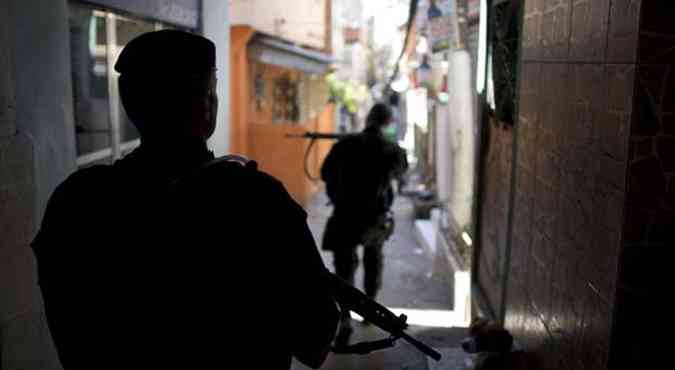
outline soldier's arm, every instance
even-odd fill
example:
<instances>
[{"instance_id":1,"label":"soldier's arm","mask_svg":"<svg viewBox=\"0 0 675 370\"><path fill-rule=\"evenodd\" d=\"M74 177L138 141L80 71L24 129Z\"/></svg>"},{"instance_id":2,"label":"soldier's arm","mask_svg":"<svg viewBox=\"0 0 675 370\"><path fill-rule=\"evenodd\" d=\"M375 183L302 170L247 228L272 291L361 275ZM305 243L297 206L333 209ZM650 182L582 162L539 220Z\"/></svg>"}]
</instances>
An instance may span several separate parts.
<instances>
[{"instance_id":1,"label":"soldier's arm","mask_svg":"<svg viewBox=\"0 0 675 370\"><path fill-rule=\"evenodd\" d=\"M65 253L64 248L68 235L72 231L69 224L70 214L77 206L69 203L68 199L70 195L73 181L69 178L57 187L52 194L48 202L42 222L38 232L31 244L32 248L37 260L38 274L39 281L43 294L47 294L49 278L52 273L58 270L57 262L55 262L61 254Z\"/></svg>"},{"instance_id":2,"label":"soldier's arm","mask_svg":"<svg viewBox=\"0 0 675 370\"><path fill-rule=\"evenodd\" d=\"M54 190L48 202L39 231L31 244L38 261L38 271L40 271L40 259L45 260L44 264L53 261L49 259L62 255L70 250L66 242L72 238L72 233L77 231L73 222L81 211L80 206L87 203L94 192L101 191L99 183L105 184L109 171L108 166L94 166L74 172Z\"/></svg>"},{"instance_id":3,"label":"soldier's arm","mask_svg":"<svg viewBox=\"0 0 675 370\"><path fill-rule=\"evenodd\" d=\"M281 190L277 192L279 199L275 202L283 214L278 215L278 230L281 237L279 241L288 265L286 269L287 275L285 279L288 291L288 320L291 325L288 335L290 352L304 364L313 368L319 368L324 361L328 353L336 331L339 318L339 312L334 298L323 277L325 268L306 220L306 213L288 194L279 183Z\"/></svg>"},{"instance_id":4,"label":"soldier's arm","mask_svg":"<svg viewBox=\"0 0 675 370\"><path fill-rule=\"evenodd\" d=\"M389 161L390 169L390 173L392 177L397 178L401 177L408 169L408 165L406 151L398 145L394 144L387 150Z\"/></svg>"},{"instance_id":5,"label":"soldier's arm","mask_svg":"<svg viewBox=\"0 0 675 370\"><path fill-rule=\"evenodd\" d=\"M336 162L336 156L337 156L336 152L338 148L337 144L333 146L324 160L320 171L322 180L327 183L331 182L334 175Z\"/></svg>"},{"instance_id":6,"label":"soldier's arm","mask_svg":"<svg viewBox=\"0 0 675 370\"><path fill-rule=\"evenodd\" d=\"M294 336L293 349L293 355L304 364L313 368L320 368L327 356L336 331L339 319L339 312L335 301L331 293L325 284L321 274L325 271L312 236L306 224L302 226L303 230L299 236L298 252L306 252L308 261L308 268L304 273L296 275L294 280L298 287L303 287L295 297L293 322L298 324L299 334Z\"/></svg>"},{"instance_id":7,"label":"soldier's arm","mask_svg":"<svg viewBox=\"0 0 675 370\"><path fill-rule=\"evenodd\" d=\"M68 239L73 231L70 217L71 212L75 212L75 205L69 203L69 199L72 192L71 185L73 181L69 178L55 189L48 202L39 231L31 244L37 263L37 275L38 287L41 293L44 309L40 320L44 320L41 324L48 322L48 329L43 332L48 338L44 338L44 343L48 343L54 350L55 357L59 350L59 356L63 356L63 341L67 340L69 329L64 321L60 319L60 313L67 309L68 304L67 299L63 299L59 293L60 284L60 277L65 269L63 265L63 261L69 261L68 244Z\"/></svg>"},{"instance_id":8,"label":"soldier's arm","mask_svg":"<svg viewBox=\"0 0 675 370\"><path fill-rule=\"evenodd\" d=\"M404 174L407 170L409 166L407 160L407 154L405 150L399 146L396 147L397 165L397 176L400 176Z\"/></svg>"},{"instance_id":9,"label":"soldier's arm","mask_svg":"<svg viewBox=\"0 0 675 370\"><path fill-rule=\"evenodd\" d=\"M340 141L333 146L323 162L321 169L321 178L324 182L326 186L326 193L331 201L332 202L336 202L335 196L336 192L336 181L338 178L338 168L341 155L340 152L344 146Z\"/></svg>"}]
</instances>

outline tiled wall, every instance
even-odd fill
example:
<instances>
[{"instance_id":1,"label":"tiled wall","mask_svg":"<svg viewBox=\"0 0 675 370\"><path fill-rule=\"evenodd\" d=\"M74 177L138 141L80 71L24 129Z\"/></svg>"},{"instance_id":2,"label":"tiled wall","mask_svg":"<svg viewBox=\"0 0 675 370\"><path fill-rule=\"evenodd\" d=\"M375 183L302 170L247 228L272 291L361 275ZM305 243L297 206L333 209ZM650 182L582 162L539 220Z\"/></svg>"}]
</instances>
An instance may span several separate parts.
<instances>
[{"instance_id":1,"label":"tiled wall","mask_svg":"<svg viewBox=\"0 0 675 370\"><path fill-rule=\"evenodd\" d=\"M519 120L515 130L517 150L510 265L503 275L508 277L505 324L532 355L538 369L575 369L642 368L662 360L666 348L658 338L669 318L669 267L675 242L675 0L525 0L519 100ZM481 244L484 250L479 264L479 279L488 295L498 295L500 281L492 259L498 261L506 234L496 223L506 223L504 200L508 191L503 182L511 180L500 168L513 163L507 149L513 144L492 127L497 139L491 137L486 169Z\"/></svg>"},{"instance_id":2,"label":"tiled wall","mask_svg":"<svg viewBox=\"0 0 675 370\"><path fill-rule=\"evenodd\" d=\"M616 314L610 364L612 368L656 368L664 366L664 355L669 349L668 343L658 339L663 336L663 322L670 319L670 306L668 293L671 289L670 264L674 257L675 235L675 2L669 0L653 1L644 0L642 5L640 29L636 37L638 41L636 75L634 91L634 112L631 122L627 179L625 221L617 295Z\"/></svg>"},{"instance_id":3,"label":"tiled wall","mask_svg":"<svg viewBox=\"0 0 675 370\"><path fill-rule=\"evenodd\" d=\"M624 223L624 205L627 198L626 182L631 124L641 110L639 101L634 101L636 82L642 74L642 43L638 44L642 2L637 0L525 0L523 28L519 112L513 221L505 324L531 354L540 369L606 369L609 362L614 313L622 309L614 303ZM652 139L652 147L645 143L640 149L656 158L659 153L659 140L669 140L666 136ZM633 137L630 152L636 151ZM652 1L663 5L667 1Z\"/></svg>"}]
</instances>

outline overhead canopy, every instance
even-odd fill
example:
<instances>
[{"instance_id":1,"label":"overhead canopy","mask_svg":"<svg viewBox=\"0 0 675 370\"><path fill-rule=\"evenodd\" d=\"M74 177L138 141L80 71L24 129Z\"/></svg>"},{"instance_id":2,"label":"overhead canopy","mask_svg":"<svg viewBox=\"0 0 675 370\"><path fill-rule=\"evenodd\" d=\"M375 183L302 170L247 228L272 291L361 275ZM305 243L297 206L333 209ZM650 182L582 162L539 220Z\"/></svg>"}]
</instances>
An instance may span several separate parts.
<instances>
[{"instance_id":1,"label":"overhead canopy","mask_svg":"<svg viewBox=\"0 0 675 370\"><path fill-rule=\"evenodd\" d=\"M284 42L275 38L261 34L257 34L250 43L248 48L249 56L254 60L258 62L298 70L312 74L320 74L325 72L334 61L332 57L328 54L304 48Z\"/></svg>"}]
</instances>

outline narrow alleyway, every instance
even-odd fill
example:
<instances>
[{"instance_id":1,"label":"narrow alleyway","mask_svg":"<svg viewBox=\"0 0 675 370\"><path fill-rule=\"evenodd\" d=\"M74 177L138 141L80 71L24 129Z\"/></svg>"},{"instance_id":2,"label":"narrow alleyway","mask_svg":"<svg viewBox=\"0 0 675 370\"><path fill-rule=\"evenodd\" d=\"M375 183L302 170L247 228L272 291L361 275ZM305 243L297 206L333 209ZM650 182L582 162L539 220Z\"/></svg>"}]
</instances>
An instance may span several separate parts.
<instances>
[{"instance_id":1,"label":"narrow alleyway","mask_svg":"<svg viewBox=\"0 0 675 370\"><path fill-rule=\"evenodd\" d=\"M448 279L452 272L432 274L432 260L418 244L415 237L412 214L412 206L408 199L399 197L395 204L396 230L394 235L385 246L385 262L383 286L377 300L397 313L404 313L409 316L410 327L409 332L436 349L446 349L458 346L465 333L465 328L453 328L453 291ZM396 369L419 370L428 369L426 357L404 341L399 341L396 347L362 356L352 355L330 355L322 369L359 370ZM331 207L327 205L325 194L319 193L313 200L307 209L309 223L316 240L320 243L325 223L331 212ZM374 326L365 326L355 321L351 342L381 339L388 335ZM321 251L325 264L333 271L333 266L331 253ZM363 270L360 265L356 277L357 287L362 288L363 278ZM308 368L294 362L293 370L303 370Z\"/></svg>"}]
</instances>

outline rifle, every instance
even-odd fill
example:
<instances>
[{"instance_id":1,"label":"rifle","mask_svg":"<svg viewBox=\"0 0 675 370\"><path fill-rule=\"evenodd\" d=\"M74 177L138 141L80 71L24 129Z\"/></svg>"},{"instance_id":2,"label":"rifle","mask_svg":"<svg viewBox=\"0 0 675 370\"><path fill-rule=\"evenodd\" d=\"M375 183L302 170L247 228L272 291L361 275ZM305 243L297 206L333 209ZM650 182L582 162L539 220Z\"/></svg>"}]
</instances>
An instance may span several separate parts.
<instances>
[{"instance_id":1,"label":"rifle","mask_svg":"<svg viewBox=\"0 0 675 370\"><path fill-rule=\"evenodd\" d=\"M374 351L393 347L398 339L403 339L428 356L437 361L441 360L441 354L425 344L406 333L405 331L408 327L407 318L404 314L397 316L392 312L367 296L336 275L326 270L326 276L329 286L333 293L335 299L340 305L342 309L347 309L360 315L366 320L383 330L389 333L390 337L380 340L369 342L363 342L339 348L333 348L333 352L338 353L344 353L365 354Z\"/></svg>"}]
</instances>

